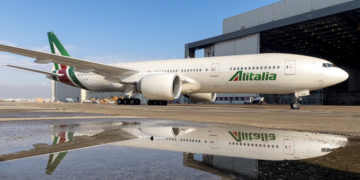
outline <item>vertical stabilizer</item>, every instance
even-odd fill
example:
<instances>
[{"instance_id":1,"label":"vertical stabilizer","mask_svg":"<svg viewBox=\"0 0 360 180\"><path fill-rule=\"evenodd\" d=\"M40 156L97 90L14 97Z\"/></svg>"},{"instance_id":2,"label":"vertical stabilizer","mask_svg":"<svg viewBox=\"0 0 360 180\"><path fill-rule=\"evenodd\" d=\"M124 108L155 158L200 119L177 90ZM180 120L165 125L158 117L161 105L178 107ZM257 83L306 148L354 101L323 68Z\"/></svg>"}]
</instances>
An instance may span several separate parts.
<instances>
[{"instance_id":1,"label":"vertical stabilizer","mask_svg":"<svg viewBox=\"0 0 360 180\"><path fill-rule=\"evenodd\" d=\"M69 54L59 40L53 32L47 32L51 51L52 55L53 54L65 56L70 56ZM65 69L67 68L66 65L62 65L60 64L54 63L52 71L55 71L61 69Z\"/></svg>"}]
</instances>

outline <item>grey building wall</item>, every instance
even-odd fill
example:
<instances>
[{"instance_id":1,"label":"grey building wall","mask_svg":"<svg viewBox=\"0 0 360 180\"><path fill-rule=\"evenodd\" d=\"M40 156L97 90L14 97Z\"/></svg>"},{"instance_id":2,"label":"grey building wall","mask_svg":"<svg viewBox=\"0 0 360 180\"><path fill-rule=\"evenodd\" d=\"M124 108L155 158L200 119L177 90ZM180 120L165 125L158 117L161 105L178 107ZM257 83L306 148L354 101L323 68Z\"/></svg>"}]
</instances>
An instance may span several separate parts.
<instances>
[{"instance_id":1,"label":"grey building wall","mask_svg":"<svg viewBox=\"0 0 360 180\"><path fill-rule=\"evenodd\" d=\"M58 101L65 101L66 98L72 98L75 102L79 102L81 97L80 94L80 89L75 87L71 86L55 81L53 81L52 84L52 94L53 100Z\"/></svg>"},{"instance_id":2,"label":"grey building wall","mask_svg":"<svg viewBox=\"0 0 360 180\"><path fill-rule=\"evenodd\" d=\"M238 15L223 19L223 34L232 32L267 23L278 20L287 18L293 16L332 6L347 2L353 1L355 0L285 0L260 8Z\"/></svg>"},{"instance_id":3,"label":"grey building wall","mask_svg":"<svg viewBox=\"0 0 360 180\"><path fill-rule=\"evenodd\" d=\"M218 56L241 55L248 54L255 54L260 53L260 34L258 33L256 34L255 34L236 39L217 43L215 45L207 47L204 51L204 55L205 57Z\"/></svg>"}]
</instances>

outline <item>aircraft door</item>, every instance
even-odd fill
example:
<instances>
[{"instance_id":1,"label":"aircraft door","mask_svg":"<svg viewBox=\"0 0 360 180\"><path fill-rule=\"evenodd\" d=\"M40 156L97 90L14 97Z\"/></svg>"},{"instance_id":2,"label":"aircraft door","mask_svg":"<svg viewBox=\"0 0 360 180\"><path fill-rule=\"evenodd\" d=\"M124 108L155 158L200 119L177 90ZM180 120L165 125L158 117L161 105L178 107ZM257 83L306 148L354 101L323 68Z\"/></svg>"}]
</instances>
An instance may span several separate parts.
<instances>
[{"instance_id":1,"label":"aircraft door","mask_svg":"<svg viewBox=\"0 0 360 180\"><path fill-rule=\"evenodd\" d=\"M219 64L217 63L213 63L211 66L210 72L211 70L210 75L212 77L218 77L219 71Z\"/></svg>"},{"instance_id":2,"label":"aircraft door","mask_svg":"<svg viewBox=\"0 0 360 180\"><path fill-rule=\"evenodd\" d=\"M284 139L284 153L289 154L294 154L295 150L294 141L291 139Z\"/></svg>"},{"instance_id":3,"label":"aircraft door","mask_svg":"<svg viewBox=\"0 0 360 180\"><path fill-rule=\"evenodd\" d=\"M210 135L209 138L210 148L213 149L217 149L218 147L218 136L216 135Z\"/></svg>"},{"instance_id":4,"label":"aircraft door","mask_svg":"<svg viewBox=\"0 0 360 180\"><path fill-rule=\"evenodd\" d=\"M295 75L296 69L296 61L294 60L286 60L285 63L285 75Z\"/></svg>"}]
</instances>

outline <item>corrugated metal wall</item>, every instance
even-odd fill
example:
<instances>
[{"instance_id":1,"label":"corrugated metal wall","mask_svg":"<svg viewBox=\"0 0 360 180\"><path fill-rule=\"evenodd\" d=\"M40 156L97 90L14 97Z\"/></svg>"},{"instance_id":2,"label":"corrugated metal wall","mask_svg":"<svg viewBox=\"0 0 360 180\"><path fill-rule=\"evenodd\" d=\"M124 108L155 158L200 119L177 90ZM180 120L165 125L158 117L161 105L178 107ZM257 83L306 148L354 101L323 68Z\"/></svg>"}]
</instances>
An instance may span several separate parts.
<instances>
[{"instance_id":1,"label":"corrugated metal wall","mask_svg":"<svg viewBox=\"0 0 360 180\"><path fill-rule=\"evenodd\" d=\"M248 54L256 54L260 52L260 35L258 32L257 34L251 35L244 37L215 44L214 49L214 55L217 56L239 55ZM206 50L205 55L206 56L207 55L207 51Z\"/></svg>"},{"instance_id":2,"label":"corrugated metal wall","mask_svg":"<svg viewBox=\"0 0 360 180\"><path fill-rule=\"evenodd\" d=\"M59 82L55 82L53 85L53 96L54 100L63 101L65 101L66 98L72 98L74 101L79 102L80 100L80 89L75 87L64 84Z\"/></svg>"},{"instance_id":3,"label":"corrugated metal wall","mask_svg":"<svg viewBox=\"0 0 360 180\"><path fill-rule=\"evenodd\" d=\"M283 1L276 3L260 8L238 15L224 19L223 22L223 34L259 25L282 19L301 14L328 7L347 2L353 1L355 0L283 0Z\"/></svg>"}]
</instances>

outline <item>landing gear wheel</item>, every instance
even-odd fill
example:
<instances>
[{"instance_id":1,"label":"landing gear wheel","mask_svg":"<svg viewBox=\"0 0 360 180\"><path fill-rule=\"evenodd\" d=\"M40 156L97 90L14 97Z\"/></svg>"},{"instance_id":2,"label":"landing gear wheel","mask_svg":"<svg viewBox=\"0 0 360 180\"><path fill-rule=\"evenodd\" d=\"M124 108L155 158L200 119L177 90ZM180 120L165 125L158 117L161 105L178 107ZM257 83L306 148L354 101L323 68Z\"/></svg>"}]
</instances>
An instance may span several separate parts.
<instances>
[{"instance_id":1,"label":"landing gear wheel","mask_svg":"<svg viewBox=\"0 0 360 180\"><path fill-rule=\"evenodd\" d=\"M290 104L291 109L300 109L300 105L301 107L300 102L302 102L302 98L300 97L295 97L294 99Z\"/></svg>"},{"instance_id":2,"label":"landing gear wheel","mask_svg":"<svg viewBox=\"0 0 360 180\"><path fill-rule=\"evenodd\" d=\"M153 105L153 101L152 100L148 100L147 104L149 105Z\"/></svg>"},{"instance_id":3,"label":"landing gear wheel","mask_svg":"<svg viewBox=\"0 0 360 180\"><path fill-rule=\"evenodd\" d=\"M158 105L165 106L169 103L167 101L157 100L148 100L148 103L146 104L151 105Z\"/></svg>"},{"instance_id":4,"label":"landing gear wheel","mask_svg":"<svg viewBox=\"0 0 360 180\"><path fill-rule=\"evenodd\" d=\"M134 98L130 98L129 101L130 106L131 105L135 105L136 103L135 104L135 99Z\"/></svg>"},{"instance_id":5,"label":"landing gear wheel","mask_svg":"<svg viewBox=\"0 0 360 180\"><path fill-rule=\"evenodd\" d=\"M121 99L117 99L117 104L119 105L123 104L123 101Z\"/></svg>"},{"instance_id":6,"label":"landing gear wheel","mask_svg":"<svg viewBox=\"0 0 360 180\"><path fill-rule=\"evenodd\" d=\"M300 103L293 103L289 106L291 106L291 109L300 109Z\"/></svg>"},{"instance_id":7,"label":"landing gear wheel","mask_svg":"<svg viewBox=\"0 0 360 180\"><path fill-rule=\"evenodd\" d=\"M168 105L168 101L163 101L162 104L163 106L167 106Z\"/></svg>"},{"instance_id":8,"label":"landing gear wheel","mask_svg":"<svg viewBox=\"0 0 360 180\"><path fill-rule=\"evenodd\" d=\"M128 105L129 103L129 99L125 98L127 99L123 99L123 103L124 105Z\"/></svg>"},{"instance_id":9,"label":"landing gear wheel","mask_svg":"<svg viewBox=\"0 0 360 180\"><path fill-rule=\"evenodd\" d=\"M141 102L139 99L135 99L135 105L140 105L141 103Z\"/></svg>"}]
</instances>

